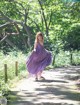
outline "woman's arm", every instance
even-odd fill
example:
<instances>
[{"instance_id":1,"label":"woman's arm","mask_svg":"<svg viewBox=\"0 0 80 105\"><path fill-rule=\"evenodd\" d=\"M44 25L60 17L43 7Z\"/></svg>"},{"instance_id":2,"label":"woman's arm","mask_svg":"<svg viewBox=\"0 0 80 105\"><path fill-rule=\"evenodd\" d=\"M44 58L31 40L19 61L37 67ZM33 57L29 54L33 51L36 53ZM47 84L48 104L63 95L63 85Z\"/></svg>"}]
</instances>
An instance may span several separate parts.
<instances>
[{"instance_id":1,"label":"woman's arm","mask_svg":"<svg viewBox=\"0 0 80 105\"><path fill-rule=\"evenodd\" d=\"M35 41L34 46L34 50L36 53L37 42Z\"/></svg>"}]
</instances>

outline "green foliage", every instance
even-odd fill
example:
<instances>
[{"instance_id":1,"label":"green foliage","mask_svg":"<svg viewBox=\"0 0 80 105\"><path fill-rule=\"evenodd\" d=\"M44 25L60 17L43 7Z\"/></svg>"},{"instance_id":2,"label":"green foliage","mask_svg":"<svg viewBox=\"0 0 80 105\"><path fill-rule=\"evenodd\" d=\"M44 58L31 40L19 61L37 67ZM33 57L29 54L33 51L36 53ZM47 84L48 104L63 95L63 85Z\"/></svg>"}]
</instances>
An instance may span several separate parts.
<instances>
[{"instance_id":1,"label":"green foliage","mask_svg":"<svg viewBox=\"0 0 80 105\"><path fill-rule=\"evenodd\" d=\"M61 52L57 54L56 57L54 67L58 67L69 66L71 65L70 52L68 51L63 52L65 51L63 51L59 51ZM74 51L73 53L72 64L75 65L80 65L80 51L78 52L79 51Z\"/></svg>"},{"instance_id":2,"label":"green foliage","mask_svg":"<svg viewBox=\"0 0 80 105\"><path fill-rule=\"evenodd\" d=\"M13 85L12 81L15 79L15 77L17 81L18 80L22 78L27 77L26 64L26 55L25 55L21 52L17 52L13 51L15 52L11 52L8 54L4 55L3 52L0 52L0 94L1 92L4 96L6 94L9 89L9 87L13 86ZM4 79L4 64L7 64L8 77L8 81L7 84L5 84ZM18 61L18 76L17 79L15 75L15 62Z\"/></svg>"},{"instance_id":3,"label":"green foliage","mask_svg":"<svg viewBox=\"0 0 80 105\"><path fill-rule=\"evenodd\" d=\"M80 24L80 13L79 15L80 7L80 2L63 2L63 0L42 0L44 1L40 0L11 0L13 1L6 0L0 2L0 9L4 14L5 15L10 19L14 21L20 22L24 24L29 27L28 28L26 32L25 28L20 24L18 24L19 30L20 32L18 36L16 35L13 36L13 35L8 36L8 37L12 43L13 42L17 48L18 48L25 51L27 49L32 46L33 46L34 41L36 32L38 31L42 31L44 35L45 39L45 45L48 49L50 44L50 50L51 50L55 48L56 51L56 47L54 47L56 41L60 43L59 50L64 46L64 49L69 49L69 45L68 47L64 42L63 44L63 40L70 44L71 47L71 44L76 42L80 43L80 40L77 41L78 38L79 40L79 25L77 25L75 29L71 27L75 24ZM15 32L15 27L14 29L13 25L9 25L4 28L2 28L1 33L4 33L5 31L10 32ZM0 46L2 50L11 51L9 50L13 48L11 48L5 41L1 43ZM3 23L8 22L8 20L6 20L3 18L2 20L1 18L0 24L5 24ZM74 46L73 45L73 49L79 49L79 45L78 44ZM68 41L66 41L67 40L71 37L71 39ZM74 40L75 41L71 40L73 36ZM28 42L30 39L30 43ZM77 38L74 38L75 36ZM31 45L31 46L28 45L32 44ZM7 50L6 48L7 45ZM77 46L76 48L74 47Z\"/></svg>"},{"instance_id":4,"label":"green foliage","mask_svg":"<svg viewBox=\"0 0 80 105\"><path fill-rule=\"evenodd\" d=\"M80 50L80 25L78 24L73 24L71 28L70 26L70 28L65 36L64 35L62 39L64 44L64 49L67 50L71 50L69 51L74 50Z\"/></svg>"}]
</instances>

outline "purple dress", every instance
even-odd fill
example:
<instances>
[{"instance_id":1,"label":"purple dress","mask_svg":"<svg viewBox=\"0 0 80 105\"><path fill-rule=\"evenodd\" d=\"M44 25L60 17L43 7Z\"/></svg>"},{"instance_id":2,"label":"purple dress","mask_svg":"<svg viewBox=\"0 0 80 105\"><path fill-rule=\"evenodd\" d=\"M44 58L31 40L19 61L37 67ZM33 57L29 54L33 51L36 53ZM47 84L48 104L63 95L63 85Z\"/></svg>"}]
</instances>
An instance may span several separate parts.
<instances>
[{"instance_id":1,"label":"purple dress","mask_svg":"<svg viewBox=\"0 0 80 105\"><path fill-rule=\"evenodd\" d=\"M36 48L36 51L32 51L32 52L28 59L26 63L27 67L28 70L30 74L36 74L40 71L44 70L46 66L47 66L51 63L52 59L52 57L51 53L44 48L44 46L39 43L38 44Z\"/></svg>"}]
</instances>

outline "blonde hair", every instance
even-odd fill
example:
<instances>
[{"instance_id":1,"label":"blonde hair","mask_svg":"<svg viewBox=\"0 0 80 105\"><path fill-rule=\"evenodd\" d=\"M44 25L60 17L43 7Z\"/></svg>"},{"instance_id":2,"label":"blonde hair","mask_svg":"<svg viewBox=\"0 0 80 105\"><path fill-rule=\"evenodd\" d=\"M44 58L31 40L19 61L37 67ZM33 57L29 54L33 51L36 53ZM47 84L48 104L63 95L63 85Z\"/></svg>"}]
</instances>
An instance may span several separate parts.
<instances>
[{"instance_id":1,"label":"blonde hair","mask_svg":"<svg viewBox=\"0 0 80 105\"><path fill-rule=\"evenodd\" d=\"M39 42L38 37L39 36L43 37L42 38L42 40L44 40L43 35L41 32L37 32L35 40L35 42L39 43L37 42Z\"/></svg>"}]
</instances>

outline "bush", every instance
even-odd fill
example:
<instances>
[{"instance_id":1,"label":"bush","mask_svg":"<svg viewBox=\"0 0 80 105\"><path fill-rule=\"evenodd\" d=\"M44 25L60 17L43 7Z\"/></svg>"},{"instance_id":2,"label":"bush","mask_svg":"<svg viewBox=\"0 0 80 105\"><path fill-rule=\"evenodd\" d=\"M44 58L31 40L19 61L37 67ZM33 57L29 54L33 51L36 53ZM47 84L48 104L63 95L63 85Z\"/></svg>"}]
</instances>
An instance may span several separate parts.
<instances>
[{"instance_id":1,"label":"bush","mask_svg":"<svg viewBox=\"0 0 80 105\"><path fill-rule=\"evenodd\" d=\"M13 80L15 77L16 79L15 72L15 62L18 61L18 75L17 79L19 79L23 77L24 77L24 73L26 78L27 74L26 67L26 56L28 55L26 55L19 51L20 52L14 52L16 51L12 52L11 52L6 55L3 54L3 52L0 52L0 88L1 86L0 91L1 94L5 94L6 92L7 91L8 91L10 85L11 87L12 82L10 81ZM7 64L7 68L8 80L7 84L4 83L4 64Z\"/></svg>"},{"instance_id":2,"label":"bush","mask_svg":"<svg viewBox=\"0 0 80 105\"><path fill-rule=\"evenodd\" d=\"M56 56L55 62L54 66L56 67L69 66L71 64L70 57L70 52L69 51L65 51L64 53L64 51L60 51ZM75 65L80 65L80 51L74 51L73 53L72 60L72 64Z\"/></svg>"}]
</instances>

